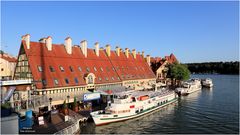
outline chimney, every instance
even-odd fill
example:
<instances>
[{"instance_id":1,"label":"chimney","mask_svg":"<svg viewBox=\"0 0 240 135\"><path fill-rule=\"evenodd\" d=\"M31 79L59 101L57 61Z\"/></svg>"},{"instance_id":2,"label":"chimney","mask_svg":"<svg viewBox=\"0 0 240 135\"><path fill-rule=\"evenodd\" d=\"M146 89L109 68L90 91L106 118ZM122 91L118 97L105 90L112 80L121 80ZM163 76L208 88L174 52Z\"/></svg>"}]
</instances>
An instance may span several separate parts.
<instances>
[{"instance_id":1,"label":"chimney","mask_svg":"<svg viewBox=\"0 0 240 135\"><path fill-rule=\"evenodd\" d=\"M99 55L99 43L97 41L95 44L95 52L98 57Z\"/></svg>"},{"instance_id":2,"label":"chimney","mask_svg":"<svg viewBox=\"0 0 240 135\"><path fill-rule=\"evenodd\" d=\"M150 60L150 55L147 55L146 58L147 62L149 66L151 65Z\"/></svg>"},{"instance_id":3,"label":"chimney","mask_svg":"<svg viewBox=\"0 0 240 135\"><path fill-rule=\"evenodd\" d=\"M129 56L129 49L127 48L125 48L125 54L128 59Z\"/></svg>"},{"instance_id":4,"label":"chimney","mask_svg":"<svg viewBox=\"0 0 240 135\"><path fill-rule=\"evenodd\" d=\"M120 56L120 49L117 45L116 50L117 56Z\"/></svg>"},{"instance_id":5,"label":"chimney","mask_svg":"<svg viewBox=\"0 0 240 135\"><path fill-rule=\"evenodd\" d=\"M53 37L49 36L45 39L46 41L45 40L48 51L52 51L52 38Z\"/></svg>"},{"instance_id":6,"label":"chimney","mask_svg":"<svg viewBox=\"0 0 240 135\"><path fill-rule=\"evenodd\" d=\"M136 50L134 49L133 48L132 53L135 60L136 58Z\"/></svg>"},{"instance_id":7,"label":"chimney","mask_svg":"<svg viewBox=\"0 0 240 135\"><path fill-rule=\"evenodd\" d=\"M22 37L22 41L23 39L26 43L27 49L30 49L30 36L31 35L27 34L23 36Z\"/></svg>"},{"instance_id":8,"label":"chimney","mask_svg":"<svg viewBox=\"0 0 240 135\"><path fill-rule=\"evenodd\" d=\"M87 42L88 41L85 40L81 41L80 45L81 43L81 48L83 53L86 58L87 56Z\"/></svg>"},{"instance_id":9,"label":"chimney","mask_svg":"<svg viewBox=\"0 0 240 135\"><path fill-rule=\"evenodd\" d=\"M106 45L106 52L109 57L111 54L111 49L110 45Z\"/></svg>"},{"instance_id":10,"label":"chimney","mask_svg":"<svg viewBox=\"0 0 240 135\"><path fill-rule=\"evenodd\" d=\"M142 51L142 56L144 59L144 51Z\"/></svg>"},{"instance_id":11,"label":"chimney","mask_svg":"<svg viewBox=\"0 0 240 135\"><path fill-rule=\"evenodd\" d=\"M68 54L72 54L72 41L71 37L67 37L65 40L65 48Z\"/></svg>"}]
</instances>

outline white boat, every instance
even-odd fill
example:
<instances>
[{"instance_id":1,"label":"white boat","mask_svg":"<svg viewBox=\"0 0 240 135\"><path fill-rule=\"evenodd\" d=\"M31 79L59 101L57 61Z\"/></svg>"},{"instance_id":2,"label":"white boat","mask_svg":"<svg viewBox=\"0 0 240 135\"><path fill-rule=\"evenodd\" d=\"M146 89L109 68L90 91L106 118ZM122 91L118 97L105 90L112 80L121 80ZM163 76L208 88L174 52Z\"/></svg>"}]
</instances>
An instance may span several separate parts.
<instances>
[{"instance_id":1,"label":"white boat","mask_svg":"<svg viewBox=\"0 0 240 135\"><path fill-rule=\"evenodd\" d=\"M158 109L169 104L174 102L177 101L177 96L174 91L167 91L169 90L161 91L139 91L133 90L135 91L125 92L114 96L113 102L108 103L108 106L103 110L97 111L90 113L94 121L97 126L126 120L138 117Z\"/></svg>"},{"instance_id":2,"label":"white boat","mask_svg":"<svg viewBox=\"0 0 240 135\"><path fill-rule=\"evenodd\" d=\"M213 85L212 79L208 78L204 79L202 79L202 86L210 88L214 86Z\"/></svg>"},{"instance_id":3,"label":"white boat","mask_svg":"<svg viewBox=\"0 0 240 135\"><path fill-rule=\"evenodd\" d=\"M202 87L200 79L192 79L188 81L183 83L182 87L178 88L176 88L176 91L175 89L176 93L178 93L180 95L187 95L196 91L201 90Z\"/></svg>"}]
</instances>

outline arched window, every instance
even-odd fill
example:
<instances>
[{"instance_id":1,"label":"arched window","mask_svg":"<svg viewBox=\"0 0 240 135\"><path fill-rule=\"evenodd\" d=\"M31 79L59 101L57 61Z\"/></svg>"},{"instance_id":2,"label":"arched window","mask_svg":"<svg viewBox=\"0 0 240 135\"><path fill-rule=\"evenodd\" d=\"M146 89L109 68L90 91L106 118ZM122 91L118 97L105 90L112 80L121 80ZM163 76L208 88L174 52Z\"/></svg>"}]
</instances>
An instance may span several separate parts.
<instances>
[{"instance_id":1,"label":"arched window","mask_svg":"<svg viewBox=\"0 0 240 135\"><path fill-rule=\"evenodd\" d=\"M93 79L92 75L89 75L88 78L88 84L93 84Z\"/></svg>"}]
</instances>

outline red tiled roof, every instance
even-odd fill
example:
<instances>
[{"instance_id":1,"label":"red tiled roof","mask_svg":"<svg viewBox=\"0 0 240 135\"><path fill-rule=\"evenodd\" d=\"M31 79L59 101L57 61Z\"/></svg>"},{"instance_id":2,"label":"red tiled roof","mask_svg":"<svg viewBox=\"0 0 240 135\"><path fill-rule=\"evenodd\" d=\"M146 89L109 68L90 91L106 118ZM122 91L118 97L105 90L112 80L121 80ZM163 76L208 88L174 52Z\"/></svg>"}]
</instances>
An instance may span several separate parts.
<instances>
[{"instance_id":1,"label":"red tiled roof","mask_svg":"<svg viewBox=\"0 0 240 135\"><path fill-rule=\"evenodd\" d=\"M135 60L130 52L128 59L122 51L118 57L115 51L111 51L111 55L109 58L104 50L99 50L99 56L97 56L94 49L87 49L87 57L84 56L80 47L74 46L72 48L72 54L67 53L64 45L52 44L52 51L48 51L45 43L34 42L30 42L30 49L27 48L24 40L22 43L30 64L30 68L34 79L36 81L36 85L38 89L44 88L61 87L73 86L86 85L84 76L88 73L90 73L86 71L87 66L89 68L91 73L93 73L96 77L95 82L96 84L113 83L120 82L125 80L129 80L149 78L155 78L154 74L142 56L137 54L137 58ZM44 87L40 81L44 78L48 84ZM41 66L44 72L39 72L37 66ZM52 66L55 70L55 72L50 72L49 66ZM59 83L56 87L54 84L54 79L57 79ZM78 78L79 83L77 84L75 83L74 78ZM66 84L65 78L68 78L70 84ZM61 65L64 69L64 72L61 72L60 67ZM69 66L72 66L73 72L70 71ZM79 71L78 67L81 67L81 71ZM95 67L97 71L94 70L94 66ZM102 67L103 71L100 71ZM122 67L124 68L122 71ZM101 80L98 79L101 78ZM105 79L108 78L108 80Z\"/></svg>"},{"instance_id":2,"label":"red tiled roof","mask_svg":"<svg viewBox=\"0 0 240 135\"><path fill-rule=\"evenodd\" d=\"M174 54L171 53L170 56L165 56L164 59L160 59L162 58L160 57L151 58L151 67L153 72L154 72L155 74L158 69L164 62L166 60L169 62L167 63L173 64L171 63L177 62L178 62L178 61L174 55Z\"/></svg>"},{"instance_id":3,"label":"red tiled roof","mask_svg":"<svg viewBox=\"0 0 240 135\"><path fill-rule=\"evenodd\" d=\"M2 54L1 53L0 58L6 59L4 60L11 62L16 62L18 60L16 58L8 56L4 54Z\"/></svg>"}]
</instances>

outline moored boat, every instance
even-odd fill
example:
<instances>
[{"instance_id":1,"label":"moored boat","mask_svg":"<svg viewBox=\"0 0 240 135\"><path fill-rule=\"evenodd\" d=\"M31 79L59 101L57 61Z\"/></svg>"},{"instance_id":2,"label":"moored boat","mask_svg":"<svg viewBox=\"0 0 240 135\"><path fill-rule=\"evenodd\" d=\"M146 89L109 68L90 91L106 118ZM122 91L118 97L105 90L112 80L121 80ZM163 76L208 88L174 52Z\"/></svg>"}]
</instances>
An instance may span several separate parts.
<instances>
[{"instance_id":1,"label":"moored boat","mask_svg":"<svg viewBox=\"0 0 240 135\"><path fill-rule=\"evenodd\" d=\"M175 92L179 95L187 95L196 91L201 90L201 88L202 88L200 79L194 78L196 79L192 79L188 81L183 83L182 87L176 88Z\"/></svg>"},{"instance_id":2,"label":"moored boat","mask_svg":"<svg viewBox=\"0 0 240 135\"><path fill-rule=\"evenodd\" d=\"M138 117L151 112L160 108L176 101L177 101L177 96L174 91L164 90L166 91L138 91L124 92L114 96L113 102L109 102L107 107L103 110L92 112L91 115L94 121L97 126L126 120Z\"/></svg>"},{"instance_id":3,"label":"moored boat","mask_svg":"<svg viewBox=\"0 0 240 135\"><path fill-rule=\"evenodd\" d=\"M202 86L210 88L214 87L213 86L213 84L212 79L208 78L204 79L202 79L201 84L202 82Z\"/></svg>"}]
</instances>

